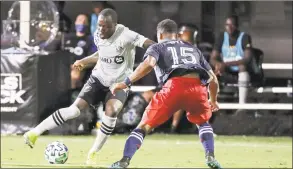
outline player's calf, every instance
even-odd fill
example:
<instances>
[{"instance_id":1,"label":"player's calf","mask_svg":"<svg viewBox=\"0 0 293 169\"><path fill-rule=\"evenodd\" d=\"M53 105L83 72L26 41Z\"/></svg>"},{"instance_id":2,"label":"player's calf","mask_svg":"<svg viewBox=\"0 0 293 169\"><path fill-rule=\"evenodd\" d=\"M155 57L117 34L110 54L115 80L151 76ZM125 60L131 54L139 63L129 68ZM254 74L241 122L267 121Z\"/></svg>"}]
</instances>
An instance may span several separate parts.
<instances>
[{"instance_id":1,"label":"player's calf","mask_svg":"<svg viewBox=\"0 0 293 169\"><path fill-rule=\"evenodd\" d=\"M105 114L102 118L102 123L97 133L97 136L93 145L88 153L86 164L95 164L97 159L97 153L103 146L114 130L119 112L121 111L123 107L123 103L119 100L115 99L111 99L107 101L106 105Z\"/></svg>"},{"instance_id":2,"label":"player's calf","mask_svg":"<svg viewBox=\"0 0 293 169\"><path fill-rule=\"evenodd\" d=\"M42 134L44 132L48 130L50 130L56 127L61 125L66 121L70 119L72 119L79 116L80 115L80 111L78 107L74 105L71 106L66 108L63 108L56 111L51 115L48 117L37 126L33 129L30 131L25 133L24 135L25 143L29 145L32 149L38 137L38 136Z\"/></svg>"},{"instance_id":3,"label":"player's calf","mask_svg":"<svg viewBox=\"0 0 293 169\"><path fill-rule=\"evenodd\" d=\"M198 125L199 133L199 137L205 150L206 155L214 156L214 144L213 129L209 123L207 122L205 123L204 123L200 125Z\"/></svg>"},{"instance_id":4,"label":"player's calf","mask_svg":"<svg viewBox=\"0 0 293 169\"><path fill-rule=\"evenodd\" d=\"M219 163L215 160L214 151L214 140L213 129L209 123L207 122L200 125L198 125L199 132L199 136L203 146L205 150L205 152L206 164L211 168L216 169L220 169L221 167Z\"/></svg>"},{"instance_id":5,"label":"player's calf","mask_svg":"<svg viewBox=\"0 0 293 169\"><path fill-rule=\"evenodd\" d=\"M134 129L129 136L126 141L123 154L123 158L119 161L116 162L111 165L111 168L126 168L130 163L130 161L133 156L136 152L141 146L145 137L145 135L151 131L152 129L150 126L146 125L139 125L138 128Z\"/></svg>"}]
</instances>

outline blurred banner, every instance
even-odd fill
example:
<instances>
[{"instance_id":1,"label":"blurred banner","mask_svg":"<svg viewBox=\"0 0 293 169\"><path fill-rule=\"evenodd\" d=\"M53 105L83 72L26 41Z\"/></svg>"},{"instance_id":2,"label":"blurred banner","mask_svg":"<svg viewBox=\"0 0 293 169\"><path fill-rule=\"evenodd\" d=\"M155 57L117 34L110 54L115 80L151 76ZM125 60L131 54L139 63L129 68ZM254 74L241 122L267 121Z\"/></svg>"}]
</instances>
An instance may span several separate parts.
<instances>
[{"instance_id":1,"label":"blurred banner","mask_svg":"<svg viewBox=\"0 0 293 169\"><path fill-rule=\"evenodd\" d=\"M38 116L36 113L37 103L36 96L37 98L36 79L37 76L35 71L36 67L37 57L33 54L25 50L18 48L12 47L1 51L1 133L17 133L26 130L37 122Z\"/></svg>"},{"instance_id":2,"label":"blurred banner","mask_svg":"<svg viewBox=\"0 0 293 169\"><path fill-rule=\"evenodd\" d=\"M37 124L51 113L59 108L70 105L70 98L68 92L70 92L70 53L62 51L50 54L34 54L22 49L13 47L1 51L1 134L21 134Z\"/></svg>"}]
</instances>

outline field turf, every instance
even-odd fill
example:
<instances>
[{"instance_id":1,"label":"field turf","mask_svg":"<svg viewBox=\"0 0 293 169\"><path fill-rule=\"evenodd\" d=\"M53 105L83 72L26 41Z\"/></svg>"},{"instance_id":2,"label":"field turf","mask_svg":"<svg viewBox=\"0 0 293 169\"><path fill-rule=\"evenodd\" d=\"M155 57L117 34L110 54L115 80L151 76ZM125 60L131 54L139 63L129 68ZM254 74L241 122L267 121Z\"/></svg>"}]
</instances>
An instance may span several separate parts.
<instances>
[{"instance_id":1,"label":"field turf","mask_svg":"<svg viewBox=\"0 0 293 169\"><path fill-rule=\"evenodd\" d=\"M75 168L96 167L94 168L106 167L121 158L125 141L128 135L113 135L108 141L99 154L97 166L91 166L85 165L87 154L95 138L94 136L43 136L39 138L34 149L31 149L23 143L23 138L20 136L1 136L1 168L50 168L54 167L58 168L62 167ZM292 137L256 137L234 136L217 136L215 139L215 145L216 157L221 164L223 168L292 168ZM205 168L203 149L197 135L175 135L155 134L147 136L141 148L134 157L129 167L146 168ZM52 165L47 163L44 158L44 152L46 145L54 141L62 141L69 149L69 158L65 165Z\"/></svg>"}]
</instances>

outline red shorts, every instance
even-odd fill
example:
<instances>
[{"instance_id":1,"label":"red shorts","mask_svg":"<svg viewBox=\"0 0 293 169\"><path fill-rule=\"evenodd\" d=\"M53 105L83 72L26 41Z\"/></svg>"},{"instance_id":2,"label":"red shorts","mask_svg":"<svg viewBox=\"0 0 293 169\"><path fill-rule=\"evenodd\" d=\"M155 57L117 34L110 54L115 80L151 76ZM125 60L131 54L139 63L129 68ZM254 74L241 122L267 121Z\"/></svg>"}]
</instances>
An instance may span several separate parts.
<instances>
[{"instance_id":1,"label":"red shorts","mask_svg":"<svg viewBox=\"0 0 293 169\"><path fill-rule=\"evenodd\" d=\"M181 110L185 110L187 113L187 119L192 123L199 125L209 120L212 114L208 99L207 87L202 85L200 79L194 78L176 77L167 81L167 82L160 91L156 93L147 107L145 111L142 119L142 123L150 126L154 128L160 125L168 120L176 111Z\"/></svg>"}]
</instances>

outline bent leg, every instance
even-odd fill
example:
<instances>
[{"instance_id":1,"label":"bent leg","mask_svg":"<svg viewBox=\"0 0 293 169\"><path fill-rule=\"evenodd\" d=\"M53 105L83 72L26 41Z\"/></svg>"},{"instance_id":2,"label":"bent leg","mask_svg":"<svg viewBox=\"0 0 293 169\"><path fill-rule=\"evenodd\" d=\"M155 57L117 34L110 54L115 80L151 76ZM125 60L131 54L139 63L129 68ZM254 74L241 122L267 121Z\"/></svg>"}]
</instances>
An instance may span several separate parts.
<instances>
[{"instance_id":1,"label":"bent leg","mask_svg":"<svg viewBox=\"0 0 293 169\"><path fill-rule=\"evenodd\" d=\"M37 137L47 130L50 130L58 126L63 124L66 120L72 119L79 116L81 111L82 111L88 107L93 101L93 95L95 95L98 90L96 86L94 85L96 84L94 80L90 78L84 86L80 93L78 97L72 105L66 108L62 108L56 111L51 115L44 120L37 126L33 129L24 134L25 143L29 145L32 149L37 139Z\"/></svg>"},{"instance_id":2,"label":"bent leg","mask_svg":"<svg viewBox=\"0 0 293 169\"><path fill-rule=\"evenodd\" d=\"M192 123L197 125L199 132L199 137L205 151L206 164L211 168L221 168L219 164L215 159L214 154L214 141L213 128L208 122L212 115L212 113L208 100L207 92L206 88L202 86L198 86L195 91L190 93L186 96L186 100L184 103L184 108L188 111L187 114L187 119Z\"/></svg>"},{"instance_id":3,"label":"bent leg","mask_svg":"<svg viewBox=\"0 0 293 169\"><path fill-rule=\"evenodd\" d=\"M94 152L98 152L103 146L109 137L112 133L115 127L118 114L122 110L123 106L126 101L128 93L123 90L119 90L114 97L109 91L106 97L106 103L105 114L102 118L102 122L101 126L98 131L96 139L91 149L90 150L89 154L91 154Z\"/></svg>"},{"instance_id":4,"label":"bent leg","mask_svg":"<svg viewBox=\"0 0 293 169\"><path fill-rule=\"evenodd\" d=\"M86 101L80 98L77 98L76 100L71 106L64 108L59 109L56 111L51 115L44 120L32 130L35 134L40 135L44 132L48 130L50 130L56 127L61 125L68 120L71 119L75 118L79 116L81 111L83 111L88 105Z\"/></svg>"},{"instance_id":5,"label":"bent leg","mask_svg":"<svg viewBox=\"0 0 293 169\"><path fill-rule=\"evenodd\" d=\"M169 89L166 90L166 92L163 88L160 92L156 93L150 102L145 111L141 121L137 128L133 130L128 138L127 138L124 149L123 158L119 161L118 161L111 165L111 168L125 168L129 165L130 161L136 152L141 146L145 137L145 135L152 131L152 129L160 125L165 122L171 117L173 113L179 109L179 107L178 100L176 103L176 98L178 98L176 93L171 93Z\"/></svg>"}]
</instances>

